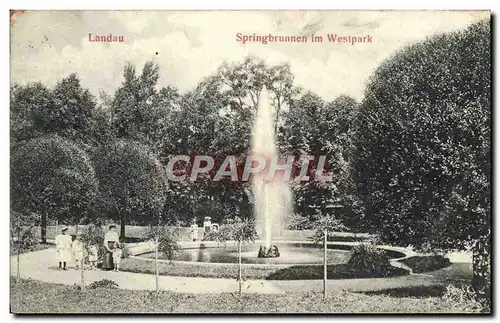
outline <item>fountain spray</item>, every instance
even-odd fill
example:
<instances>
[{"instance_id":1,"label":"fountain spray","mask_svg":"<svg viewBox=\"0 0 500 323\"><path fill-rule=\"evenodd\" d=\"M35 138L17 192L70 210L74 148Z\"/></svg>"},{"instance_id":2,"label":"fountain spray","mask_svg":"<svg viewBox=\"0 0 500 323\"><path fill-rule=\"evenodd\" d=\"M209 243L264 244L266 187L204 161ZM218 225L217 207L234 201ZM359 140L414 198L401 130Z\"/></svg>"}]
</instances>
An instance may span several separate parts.
<instances>
[{"instance_id":1,"label":"fountain spray","mask_svg":"<svg viewBox=\"0 0 500 323\"><path fill-rule=\"evenodd\" d=\"M264 171L254 176L252 189L254 196L254 210L257 222L257 230L259 234L265 241L265 248L269 251L275 247L271 248L274 237L280 234L285 225L284 221L285 215L291 211L291 202L292 198L290 188L287 182L274 178L273 174L269 175L269 165L272 160L278 160L278 154L274 126L275 119L272 106L270 103L267 91L265 87L261 92L259 97L257 113L253 126L252 147L252 151L253 155L264 157L266 161L266 167Z\"/></svg>"}]
</instances>

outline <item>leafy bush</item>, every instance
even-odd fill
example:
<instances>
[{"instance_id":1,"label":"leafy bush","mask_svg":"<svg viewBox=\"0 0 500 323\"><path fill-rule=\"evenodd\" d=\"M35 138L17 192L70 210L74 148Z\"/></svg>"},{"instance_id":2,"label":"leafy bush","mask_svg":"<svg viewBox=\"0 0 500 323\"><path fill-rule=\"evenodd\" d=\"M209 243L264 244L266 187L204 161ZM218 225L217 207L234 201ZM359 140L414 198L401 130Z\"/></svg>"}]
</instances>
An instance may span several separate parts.
<instances>
[{"instance_id":1,"label":"leafy bush","mask_svg":"<svg viewBox=\"0 0 500 323\"><path fill-rule=\"evenodd\" d=\"M400 262L406 265L412 269L414 273L420 273L432 271L443 268L448 267L451 263L449 259L441 255L434 255L430 256L416 256L401 260Z\"/></svg>"},{"instance_id":2,"label":"leafy bush","mask_svg":"<svg viewBox=\"0 0 500 323\"><path fill-rule=\"evenodd\" d=\"M16 251L20 253L28 251L32 251L39 243L37 236L33 228L26 228L24 229L19 227L13 229L11 233L11 247Z\"/></svg>"},{"instance_id":3,"label":"leafy bush","mask_svg":"<svg viewBox=\"0 0 500 323\"><path fill-rule=\"evenodd\" d=\"M370 244L361 244L354 247L352 251L350 259L347 263L347 267L352 271L360 274L382 276L382 277L388 275L393 269L392 265L390 264L389 259L383 252L383 251Z\"/></svg>"},{"instance_id":4,"label":"leafy bush","mask_svg":"<svg viewBox=\"0 0 500 323\"><path fill-rule=\"evenodd\" d=\"M96 281L92 283L88 286L89 289L104 288L111 288L115 289L119 287L119 285L115 282L111 280L105 279L101 279L103 280Z\"/></svg>"},{"instance_id":5,"label":"leafy bush","mask_svg":"<svg viewBox=\"0 0 500 323\"><path fill-rule=\"evenodd\" d=\"M478 312L482 311L483 307L478 299L477 295L472 286L468 285L456 286L448 285L445 293L442 298L451 306L465 312Z\"/></svg>"},{"instance_id":6,"label":"leafy bush","mask_svg":"<svg viewBox=\"0 0 500 323\"><path fill-rule=\"evenodd\" d=\"M328 279L343 279L366 278L389 277L400 276L410 274L407 270L400 268L393 267L391 266L382 271L368 271L364 270L358 271L355 269L351 268L346 264L327 265L327 275ZM302 265L298 266L294 266L281 269L271 273L266 278L266 280L316 280L323 279L324 269L322 265Z\"/></svg>"},{"instance_id":7,"label":"leafy bush","mask_svg":"<svg viewBox=\"0 0 500 323\"><path fill-rule=\"evenodd\" d=\"M393 288L371 291L365 291L361 293L368 295L385 295L397 298L406 298L410 297L415 298L443 297L447 289L446 286L440 285L428 285L430 286L422 285L412 286Z\"/></svg>"},{"instance_id":8,"label":"leafy bush","mask_svg":"<svg viewBox=\"0 0 500 323\"><path fill-rule=\"evenodd\" d=\"M11 249L16 253L20 253L28 251L32 251L39 243L35 228L33 226L33 219L31 215L13 211L11 211L10 218L11 223L10 226L10 235Z\"/></svg>"},{"instance_id":9,"label":"leafy bush","mask_svg":"<svg viewBox=\"0 0 500 323\"><path fill-rule=\"evenodd\" d=\"M166 259L172 260L181 248L178 242L178 234L172 229L165 226L151 226L146 233L146 237L151 240L154 241L158 240L158 251L163 253Z\"/></svg>"},{"instance_id":10,"label":"leafy bush","mask_svg":"<svg viewBox=\"0 0 500 323\"><path fill-rule=\"evenodd\" d=\"M104 246L104 232L100 226L93 225L89 225L81 230L80 242L81 240L87 253L90 251L91 246L95 245L98 249L98 259L103 259L106 252L106 248Z\"/></svg>"}]
</instances>

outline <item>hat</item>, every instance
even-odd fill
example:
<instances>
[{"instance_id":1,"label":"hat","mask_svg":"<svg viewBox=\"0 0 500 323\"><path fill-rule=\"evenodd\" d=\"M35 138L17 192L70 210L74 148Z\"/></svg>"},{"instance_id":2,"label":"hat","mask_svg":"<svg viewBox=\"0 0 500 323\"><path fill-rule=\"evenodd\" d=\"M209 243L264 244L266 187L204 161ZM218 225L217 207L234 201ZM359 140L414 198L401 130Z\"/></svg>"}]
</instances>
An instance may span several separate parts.
<instances>
[{"instance_id":1,"label":"hat","mask_svg":"<svg viewBox=\"0 0 500 323\"><path fill-rule=\"evenodd\" d=\"M116 228L116 225L114 224L110 224L108 228L111 229L112 228Z\"/></svg>"},{"instance_id":2,"label":"hat","mask_svg":"<svg viewBox=\"0 0 500 323\"><path fill-rule=\"evenodd\" d=\"M68 229L68 227L64 226L62 226L61 231L62 232L69 230Z\"/></svg>"}]
</instances>

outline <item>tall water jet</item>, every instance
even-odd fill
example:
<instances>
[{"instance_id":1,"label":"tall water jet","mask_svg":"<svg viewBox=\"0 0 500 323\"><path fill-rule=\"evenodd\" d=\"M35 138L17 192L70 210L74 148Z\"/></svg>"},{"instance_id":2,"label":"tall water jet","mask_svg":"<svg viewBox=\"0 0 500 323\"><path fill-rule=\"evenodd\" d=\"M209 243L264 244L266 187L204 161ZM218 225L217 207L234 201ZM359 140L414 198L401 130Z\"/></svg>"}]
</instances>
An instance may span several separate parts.
<instances>
[{"instance_id":1,"label":"tall water jet","mask_svg":"<svg viewBox=\"0 0 500 323\"><path fill-rule=\"evenodd\" d=\"M273 237L280 235L285 225L284 218L291 210L291 191L289 187L288 182L280 178L278 171L274 178L269 178L268 174L270 162L279 159L275 135L275 120L273 108L270 103L267 90L264 88L261 92L258 103L258 107L256 117L253 124L252 153L255 156L260 156L265 158L266 162L266 168L261 172L253 177L253 184L252 188L254 197L254 210L257 222L257 231L260 237L265 240L266 245L259 252L259 258L262 252L265 254L275 249L274 256L279 256L279 253L275 247L271 248Z\"/></svg>"}]
</instances>

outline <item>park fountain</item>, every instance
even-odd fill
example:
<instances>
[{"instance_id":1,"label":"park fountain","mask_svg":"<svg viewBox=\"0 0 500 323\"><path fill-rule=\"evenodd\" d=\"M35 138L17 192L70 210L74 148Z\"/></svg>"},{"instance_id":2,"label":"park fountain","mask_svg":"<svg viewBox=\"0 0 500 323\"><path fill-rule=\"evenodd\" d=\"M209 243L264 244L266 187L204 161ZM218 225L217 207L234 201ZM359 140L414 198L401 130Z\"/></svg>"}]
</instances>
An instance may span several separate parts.
<instances>
[{"instance_id":1,"label":"park fountain","mask_svg":"<svg viewBox=\"0 0 500 323\"><path fill-rule=\"evenodd\" d=\"M266 168L261 172L255 175L252 180L252 189L254 197L254 211L256 216L257 230L258 234L265 242L265 246L260 246L258 257L267 258L279 257L279 251L276 245L272 244L274 237L280 234L285 225L284 221L285 217L291 210L291 191L288 185L287 181L280 179L278 175L271 178L268 177L269 165L271 161L279 159L276 143L273 108L270 102L267 91L264 87L259 97L257 113L253 126L252 139L252 155L264 157L266 161Z\"/></svg>"}]
</instances>

